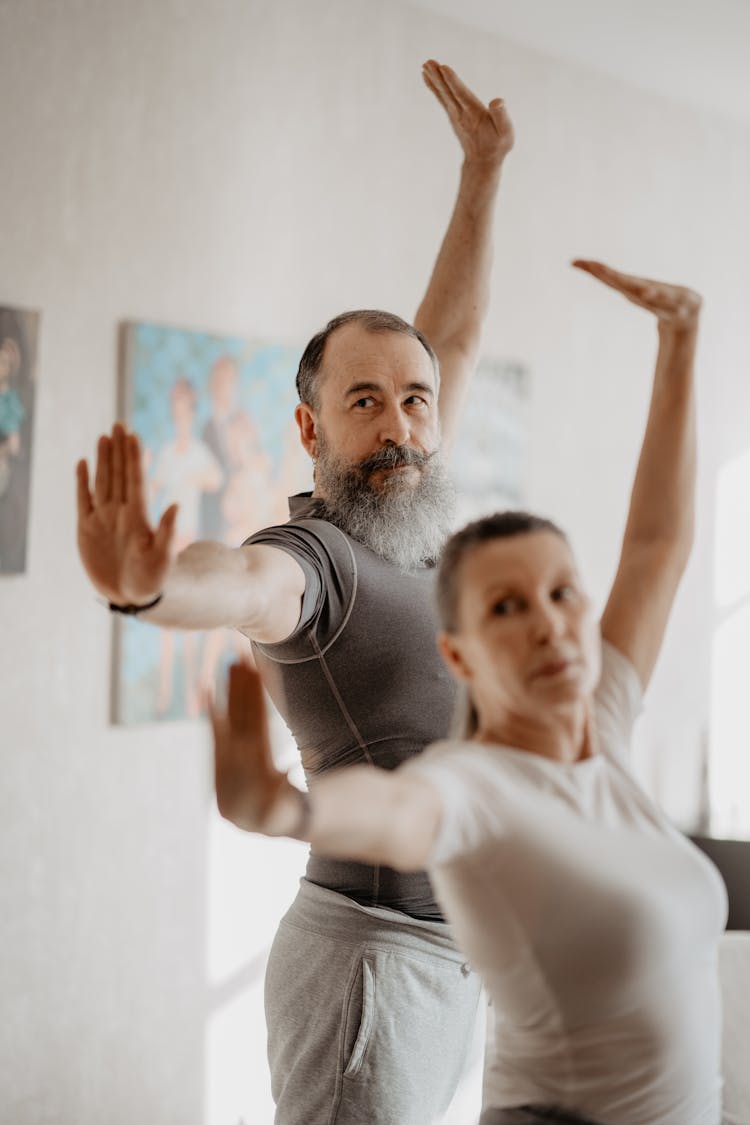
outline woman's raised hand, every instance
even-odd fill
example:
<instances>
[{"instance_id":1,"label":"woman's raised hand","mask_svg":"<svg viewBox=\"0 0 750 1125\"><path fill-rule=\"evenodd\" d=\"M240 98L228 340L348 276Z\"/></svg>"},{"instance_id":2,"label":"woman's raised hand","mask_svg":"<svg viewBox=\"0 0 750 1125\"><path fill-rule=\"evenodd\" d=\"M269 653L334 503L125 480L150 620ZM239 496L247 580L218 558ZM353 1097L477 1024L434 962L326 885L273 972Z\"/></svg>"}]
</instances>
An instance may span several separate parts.
<instances>
[{"instance_id":1,"label":"woman's raised hand","mask_svg":"<svg viewBox=\"0 0 750 1125\"><path fill-rule=\"evenodd\" d=\"M699 294L688 288L624 273L611 268L598 261L575 259L573 266L586 272L622 294L630 301L654 314L664 328L682 331L697 327L702 301Z\"/></svg>"},{"instance_id":2,"label":"woman's raised hand","mask_svg":"<svg viewBox=\"0 0 750 1125\"><path fill-rule=\"evenodd\" d=\"M118 604L146 605L161 593L172 557L177 505L171 505L164 513L157 528L153 528L148 520L140 443L136 434L128 433L122 424L115 424L111 436L103 435L99 438L93 494L90 489L87 461L81 460L77 464L78 546L82 562L94 586L108 601Z\"/></svg>"}]
</instances>

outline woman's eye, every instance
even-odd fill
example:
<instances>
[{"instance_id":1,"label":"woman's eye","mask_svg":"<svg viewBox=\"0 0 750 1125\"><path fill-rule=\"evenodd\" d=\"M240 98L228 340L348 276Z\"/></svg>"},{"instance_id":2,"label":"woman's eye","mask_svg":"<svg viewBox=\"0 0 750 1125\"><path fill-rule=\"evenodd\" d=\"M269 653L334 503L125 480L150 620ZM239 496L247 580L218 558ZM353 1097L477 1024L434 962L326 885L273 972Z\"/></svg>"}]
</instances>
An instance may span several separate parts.
<instances>
[{"instance_id":1,"label":"woman's eye","mask_svg":"<svg viewBox=\"0 0 750 1125\"><path fill-rule=\"evenodd\" d=\"M572 585L564 585L555 589L552 594L553 601L564 601L571 600L575 597L576 591Z\"/></svg>"}]
</instances>

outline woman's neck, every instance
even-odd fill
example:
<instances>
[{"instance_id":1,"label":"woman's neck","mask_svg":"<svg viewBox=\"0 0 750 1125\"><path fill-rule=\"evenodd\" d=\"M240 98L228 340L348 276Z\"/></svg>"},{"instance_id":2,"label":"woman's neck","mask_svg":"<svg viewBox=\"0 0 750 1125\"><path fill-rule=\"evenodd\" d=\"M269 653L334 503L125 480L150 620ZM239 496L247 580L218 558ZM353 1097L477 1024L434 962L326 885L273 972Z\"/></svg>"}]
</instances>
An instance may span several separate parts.
<instances>
[{"instance_id":1,"label":"woman's neck","mask_svg":"<svg viewBox=\"0 0 750 1125\"><path fill-rule=\"evenodd\" d=\"M500 722L493 722L480 715L474 741L502 745L526 751L563 763L571 763L593 756L597 751L594 741L592 725L590 719L590 700L584 699L547 710L544 718L521 714L506 714Z\"/></svg>"}]
</instances>

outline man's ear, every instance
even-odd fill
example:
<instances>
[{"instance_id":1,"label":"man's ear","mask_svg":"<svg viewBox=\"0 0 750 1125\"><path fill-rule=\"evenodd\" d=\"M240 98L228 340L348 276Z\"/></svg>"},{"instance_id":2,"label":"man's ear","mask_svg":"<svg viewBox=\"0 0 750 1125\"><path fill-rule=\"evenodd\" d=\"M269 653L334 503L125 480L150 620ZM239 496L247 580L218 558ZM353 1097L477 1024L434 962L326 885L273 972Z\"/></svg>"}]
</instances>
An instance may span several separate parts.
<instances>
[{"instance_id":1,"label":"man's ear","mask_svg":"<svg viewBox=\"0 0 750 1125\"><path fill-rule=\"evenodd\" d=\"M451 673L457 680L467 681L471 678L469 669L465 662L458 639L455 634L443 630L438 636L437 640L438 650Z\"/></svg>"},{"instance_id":2,"label":"man's ear","mask_svg":"<svg viewBox=\"0 0 750 1125\"><path fill-rule=\"evenodd\" d=\"M295 409L295 417L300 433L300 440L307 453L313 460L317 457L318 451L317 425L314 410L306 403L299 403Z\"/></svg>"}]
</instances>

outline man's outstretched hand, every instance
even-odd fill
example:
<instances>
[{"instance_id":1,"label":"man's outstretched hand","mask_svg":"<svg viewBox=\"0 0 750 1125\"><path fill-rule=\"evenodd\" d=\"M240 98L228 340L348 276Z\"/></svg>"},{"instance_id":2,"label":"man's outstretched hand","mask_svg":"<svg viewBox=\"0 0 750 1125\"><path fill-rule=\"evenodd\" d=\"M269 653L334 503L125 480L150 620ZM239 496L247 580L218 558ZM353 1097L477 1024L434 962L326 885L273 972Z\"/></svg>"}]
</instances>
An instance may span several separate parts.
<instances>
[{"instance_id":1,"label":"man's outstretched hand","mask_svg":"<svg viewBox=\"0 0 750 1125\"><path fill-rule=\"evenodd\" d=\"M492 167L499 166L514 145L514 130L502 98L493 98L487 106L469 89L452 68L429 59L423 66L423 79L444 108L462 147L467 163Z\"/></svg>"},{"instance_id":2,"label":"man's outstretched hand","mask_svg":"<svg viewBox=\"0 0 750 1125\"><path fill-rule=\"evenodd\" d=\"M77 464L78 546L81 559L92 584L108 601L122 605L146 605L162 592L172 553L177 505L171 505L164 513L157 528L153 528L148 520L140 444L137 436L127 432L123 425L115 424L111 436L103 435L99 438L93 494L90 488L87 462L83 459Z\"/></svg>"}]
</instances>

